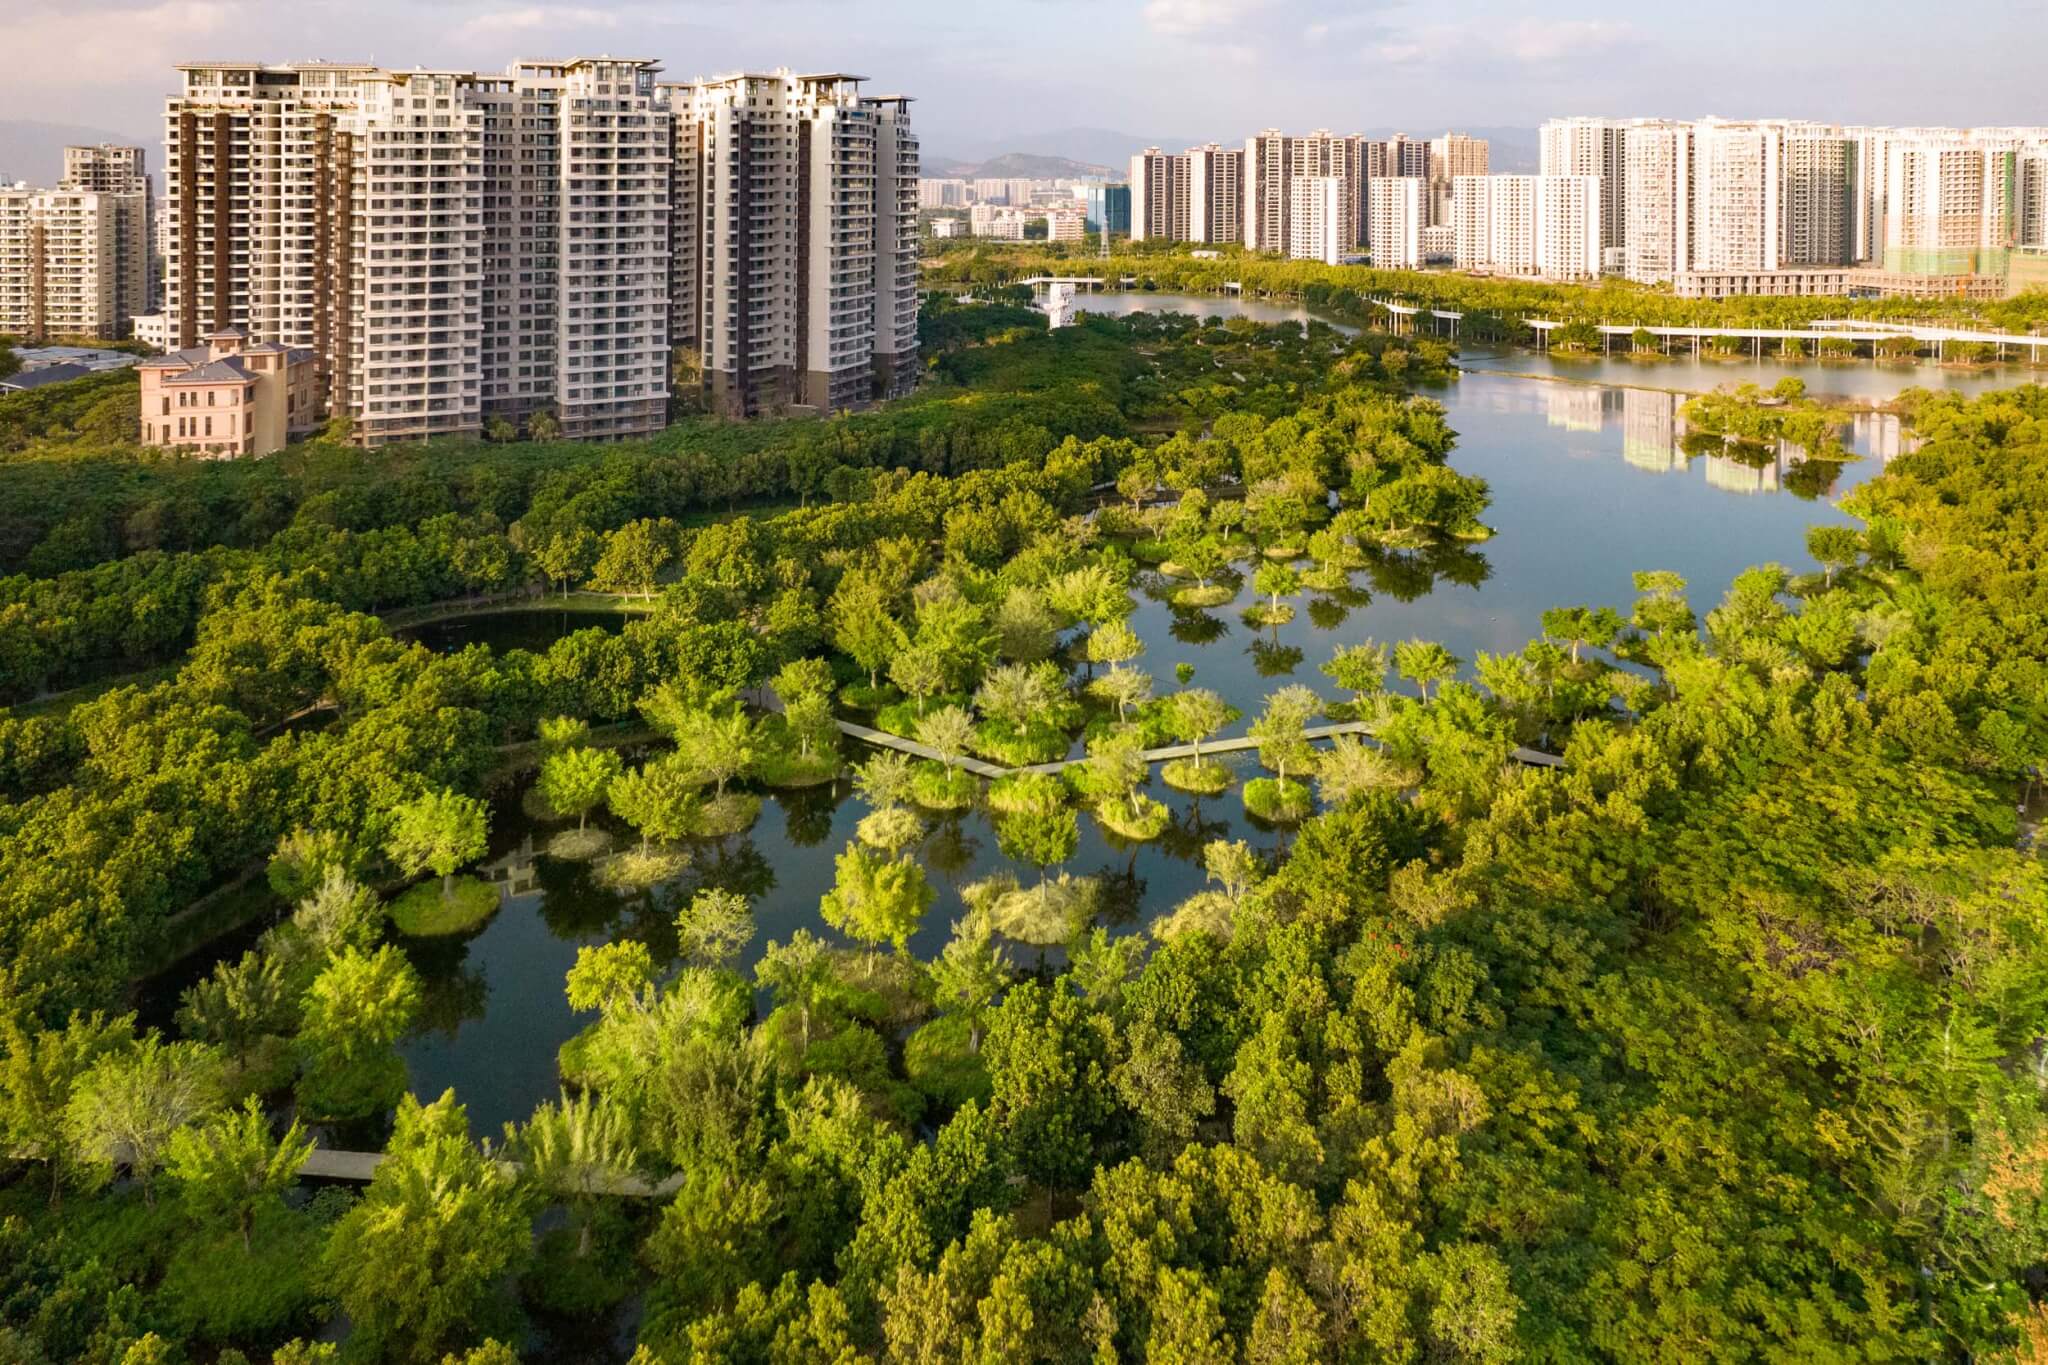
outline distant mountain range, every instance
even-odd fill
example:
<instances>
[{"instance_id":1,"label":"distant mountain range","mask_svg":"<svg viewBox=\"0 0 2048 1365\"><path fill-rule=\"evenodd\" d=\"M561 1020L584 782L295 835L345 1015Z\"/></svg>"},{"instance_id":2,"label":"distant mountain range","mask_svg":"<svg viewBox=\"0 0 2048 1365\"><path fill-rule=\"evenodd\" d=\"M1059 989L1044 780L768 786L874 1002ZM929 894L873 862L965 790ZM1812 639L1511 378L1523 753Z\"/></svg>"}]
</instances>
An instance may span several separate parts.
<instances>
[{"instance_id":1,"label":"distant mountain range","mask_svg":"<svg viewBox=\"0 0 2048 1365\"><path fill-rule=\"evenodd\" d=\"M0 120L0 181L22 180L38 186L55 186L63 171L63 149L70 145L90 145L107 142L148 147L147 164L153 173L160 173L162 131L146 136L91 127L20 120Z\"/></svg>"},{"instance_id":2,"label":"distant mountain range","mask_svg":"<svg viewBox=\"0 0 2048 1365\"><path fill-rule=\"evenodd\" d=\"M1010 152L980 161L962 161L946 158L923 158L922 174L935 177L1055 179L1108 176L1115 173L1108 166L1074 160L1059 156Z\"/></svg>"},{"instance_id":3,"label":"distant mountain range","mask_svg":"<svg viewBox=\"0 0 2048 1365\"><path fill-rule=\"evenodd\" d=\"M927 176L1057 178L1105 174L1126 175L1130 156L1152 145L1175 152L1212 140L1206 137L1142 136L1107 129L1079 127L953 146L951 155L928 154L923 161ZM1471 126L1459 130L1489 141L1491 170L1500 173L1534 173L1539 167L1539 140L1533 128ZM1443 130L1411 125L1405 128L1384 127L1361 130L1369 137L1385 138L1398 131L1422 138ZM1214 139L1227 145L1241 142L1244 134ZM1030 154L1003 150L1017 147L1032 147Z\"/></svg>"}]
</instances>

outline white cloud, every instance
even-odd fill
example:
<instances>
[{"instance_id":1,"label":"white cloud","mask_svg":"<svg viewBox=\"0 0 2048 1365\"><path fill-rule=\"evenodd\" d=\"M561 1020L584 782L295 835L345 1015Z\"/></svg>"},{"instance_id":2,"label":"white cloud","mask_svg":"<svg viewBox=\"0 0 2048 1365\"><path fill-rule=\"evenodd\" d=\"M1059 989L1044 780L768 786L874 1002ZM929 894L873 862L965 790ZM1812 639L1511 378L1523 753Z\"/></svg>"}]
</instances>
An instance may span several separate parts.
<instances>
[{"instance_id":1,"label":"white cloud","mask_svg":"<svg viewBox=\"0 0 2048 1365\"><path fill-rule=\"evenodd\" d=\"M165 87L175 64L202 58L205 51L220 42L218 35L233 33L244 7L242 0L163 0L150 4L119 8L113 13L96 7L53 7L13 18L8 25L8 49L16 53L42 54L47 60L8 61L6 89L19 92L70 91L83 84L97 87L126 86L139 81Z\"/></svg>"},{"instance_id":2,"label":"white cloud","mask_svg":"<svg viewBox=\"0 0 2048 1365\"><path fill-rule=\"evenodd\" d=\"M1191 37L1210 35L1236 26L1256 11L1266 8L1270 0L1148 0L1142 13L1145 23L1157 32L1170 36Z\"/></svg>"},{"instance_id":3,"label":"white cloud","mask_svg":"<svg viewBox=\"0 0 2048 1365\"><path fill-rule=\"evenodd\" d=\"M535 5L480 14L465 22L458 31L462 38L474 40L503 35L542 32L556 33L596 28L611 29L618 27L619 20L615 13L589 8L555 8Z\"/></svg>"}]
</instances>

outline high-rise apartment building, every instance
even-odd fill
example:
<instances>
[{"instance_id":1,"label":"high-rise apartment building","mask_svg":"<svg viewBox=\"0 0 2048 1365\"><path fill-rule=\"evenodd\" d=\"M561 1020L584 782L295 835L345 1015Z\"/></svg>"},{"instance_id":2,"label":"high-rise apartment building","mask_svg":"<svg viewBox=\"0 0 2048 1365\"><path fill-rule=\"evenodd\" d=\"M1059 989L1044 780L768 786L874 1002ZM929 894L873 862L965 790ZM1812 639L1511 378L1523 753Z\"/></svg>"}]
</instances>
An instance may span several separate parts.
<instances>
[{"instance_id":1,"label":"high-rise apartment building","mask_svg":"<svg viewBox=\"0 0 2048 1365\"><path fill-rule=\"evenodd\" d=\"M1451 223L1453 183L1459 177L1488 175L1490 168L1490 149L1487 141L1456 132L1447 132L1444 136L1429 140L1427 170L1429 185L1431 226Z\"/></svg>"},{"instance_id":2,"label":"high-rise apartment building","mask_svg":"<svg viewBox=\"0 0 2048 1365\"><path fill-rule=\"evenodd\" d=\"M1290 181L1289 234L1287 253L1290 258L1316 261L1337 266L1353 248L1353 215L1349 201L1351 181L1335 176L1300 176Z\"/></svg>"},{"instance_id":3,"label":"high-rise apartment building","mask_svg":"<svg viewBox=\"0 0 2048 1365\"><path fill-rule=\"evenodd\" d=\"M1691 124L1644 121L1629 127L1624 149L1624 211L1627 228L1623 244L1623 272L1630 279L1645 283L1666 282L1692 269L1690 254L1693 229L1693 132Z\"/></svg>"},{"instance_id":4,"label":"high-rise apartment building","mask_svg":"<svg viewBox=\"0 0 2048 1365\"><path fill-rule=\"evenodd\" d=\"M1375 267L1390 269L1415 269L1422 264L1421 234L1425 225L1427 179L1417 176L1376 178L1368 183L1368 217L1371 260Z\"/></svg>"},{"instance_id":5,"label":"high-rise apartment building","mask_svg":"<svg viewBox=\"0 0 2048 1365\"><path fill-rule=\"evenodd\" d=\"M2001 273L2020 224L2017 156L2008 139L1995 136L1980 140L1934 131L1889 138L1885 144L1884 201L1879 242L1881 267L1888 272L1926 276L1992 275Z\"/></svg>"},{"instance_id":6,"label":"high-rise apartment building","mask_svg":"<svg viewBox=\"0 0 2048 1365\"><path fill-rule=\"evenodd\" d=\"M1696 125L1694 149L1695 238L1691 256L1694 267L1702 271L1774 271L1780 268L1782 139L1777 128L1748 124L1729 124L1712 119Z\"/></svg>"},{"instance_id":7,"label":"high-rise apartment building","mask_svg":"<svg viewBox=\"0 0 2048 1365\"><path fill-rule=\"evenodd\" d=\"M2018 240L2020 245L2039 249L2048 247L2048 143L2022 150L2016 157L2016 174L2019 187Z\"/></svg>"},{"instance_id":8,"label":"high-rise apartment building","mask_svg":"<svg viewBox=\"0 0 2048 1365\"><path fill-rule=\"evenodd\" d=\"M1600 189L1598 177L1572 176L1489 175L1456 178L1451 215L1455 236L1454 261L1461 267L1562 280L1585 280L1600 274L1599 217Z\"/></svg>"},{"instance_id":9,"label":"high-rise apartment building","mask_svg":"<svg viewBox=\"0 0 2048 1365\"><path fill-rule=\"evenodd\" d=\"M115 203L117 259L116 268L122 295L117 305L131 315L149 312L156 307L160 282L160 265L155 243L156 213L154 182L148 174L145 149L139 146L103 143L89 146L71 146L64 148L64 171L58 187L124 197Z\"/></svg>"},{"instance_id":10,"label":"high-rise apartment building","mask_svg":"<svg viewBox=\"0 0 2048 1365\"><path fill-rule=\"evenodd\" d=\"M737 74L664 89L675 115L676 223L671 300L676 342L696 347L713 410L742 416L796 403L829 412L908 391L916 376L918 144L904 96L864 97L855 75L778 72Z\"/></svg>"},{"instance_id":11,"label":"high-rise apartment building","mask_svg":"<svg viewBox=\"0 0 2048 1365\"><path fill-rule=\"evenodd\" d=\"M1132 234L1133 240L1172 240L1213 244L1240 241L1243 233L1244 151L1212 143L1170 155L1153 146L1131 158Z\"/></svg>"},{"instance_id":12,"label":"high-rise apartment building","mask_svg":"<svg viewBox=\"0 0 2048 1365\"><path fill-rule=\"evenodd\" d=\"M1547 176L1594 176L1602 179L1601 217L1602 247L1624 247L1627 228L1627 139L1636 121L1593 117L1572 117L1547 121L1540 130L1540 173Z\"/></svg>"},{"instance_id":13,"label":"high-rise apartment building","mask_svg":"<svg viewBox=\"0 0 2048 1365\"><path fill-rule=\"evenodd\" d=\"M1602 184L1595 176L1539 176L1537 185L1536 264L1538 273L1549 280L1579 281L1597 278L1603 271L1603 250L1601 232Z\"/></svg>"},{"instance_id":14,"label":"high-rise apartment building","mask_svg":"<svg viewBox=\"0 0 2048 1365\"><path fill-rule=\"evenodd\" d=\"M902 97L861 97L857 77L770 75L661 87L655 61L607 58L518 63L503 73L388 71L366 65L188 66L166 112L168 226L164 333L176 348L234 326L259 342L312 350L325 403L367 444L477 431L497 418L515 422L546 413L571 438L608 438L656 430L667 421L673 343L697 345L714 407L738 413L799 402L834 409L902 390L915 380L917 145Z\"/></svg>"},{"instance_id":15,"label":"high-rise apartment building","mask_svg":"<svg viewBox=\"0 0 2048 1365\"><path fill-rule=\"evenodd\" d=\"M131 317L139 310L143 273L136 251L137 225L141 223L141 196L68 189L39 189L18 185L0 188L0 331L38 340L62 337L114 339L128 335Z\"/></svg>"},{"instance_id":16,"label":"high-rise apartment building","mask_svg":"<svg viewBox=\"0 0 2048 1365\"><path fill-rule=\"evenodd\" d=\"M1247 139L1244 155L1244 240L1246 247L1293 254L1295 237L1291 222L1294 182L1303 179L1330 179L1338 182L1339 207L1336 220L1341 238L1339 252L1355 250L1362 239L1362 193L1366 180L1365 139L1319 129L1305 136L1290 136L1271 129Z\"/></svg>"}]
</instances>

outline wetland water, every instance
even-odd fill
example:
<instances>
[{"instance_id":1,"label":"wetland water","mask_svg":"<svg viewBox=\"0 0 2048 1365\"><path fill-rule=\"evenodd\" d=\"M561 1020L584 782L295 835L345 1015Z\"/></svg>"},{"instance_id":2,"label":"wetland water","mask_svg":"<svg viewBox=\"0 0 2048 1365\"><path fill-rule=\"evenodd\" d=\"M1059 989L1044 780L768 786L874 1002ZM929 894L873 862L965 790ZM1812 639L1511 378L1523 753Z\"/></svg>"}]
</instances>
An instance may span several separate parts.
<instances>
[{"instance_id":1,"label":"wetland water","mask_svg":"<svg viewBox=\"0 0 2048 1365\"><path fill-rule=\"evenodd\" d=\"M1358 589L1344 601L1308 592L1294 621L1276 631L1252 631L1239 618L1252 593L1209 613L1174 612L1156 579L1141 585L1134 626L1149 644L1141 665L1168 689L1178 661L1249 714L1273 688L1294 681L1337 695L1317 668L1340 643L1436 638L1469 663L1475 651L1513 651L1538 632L1541 610L1564 603L1629 605L1635 569L1673 569L1688 578L1693 606L1704 615L1742 568L1772 560L1809 572L1802 535L1809 524L1846 521L1832 502L1877 472L1902 446L1896 417L1860 414L1844 437L1859 460L1815 466L1782 452L1759 467L1683 451L1680 381L1697 369L1716 384L1799 372L1817 392L1836 374L1888 379L1860 396L1885 397L1910 384L1975 384L1981 375L1930 368L1556 362L1531 351L1464 355L1466 374L1424 391L1445 405L1458 439L1450 464L1490 483L1492 540L1432 556L1394 558L1354 577ZM841 786L769 797L752 832L697 846L694 867L675 884L625 896L596 886L586 866L535 855L548 836L521 813L515 792L498 804L489 873L505 885L503 908L467 940L401 940L430 986L426 1019L403 1048L415 1091L428 1097L455 1086L480 1133L524 1116L556 1091L555 1050L586 1022L563 999L563 978L579 947L626 935L646 939L659 961L673 959L673 909L703 884L730 887L754 898L758 929L746 962L802 926L829 937L816 909L864 807ZM1203 885L1198 851L1209 838L1244 838L1269 851L1286 837L1248 818L1237 790L1198 803L1155 782L1149 790L1173 810L1176 825L1159 842L1126 846L1082 815L1080 847L1065 870L1102 877L1111 932L1132 932ZM1007 866L986 815L970 811L936 821L917 851L939 895L911 949L923 958L937 953L963 909L959 887ZM565 630L619 624L619 618L544 610L486 617L416 632L437 649L479 641L499 648L540 647ZM1279 321L1306 317L1300 309L1254 301L1135 294L1083 300ZM1230 756L1242 777L1257 773L1255 755ZM1593 382L1617 373L1644 388ZM1029 966L1037 950L1014 947L1014 960ZM2023 373L1982 384L2023 382Z\"/></svg>"}]
</instances>

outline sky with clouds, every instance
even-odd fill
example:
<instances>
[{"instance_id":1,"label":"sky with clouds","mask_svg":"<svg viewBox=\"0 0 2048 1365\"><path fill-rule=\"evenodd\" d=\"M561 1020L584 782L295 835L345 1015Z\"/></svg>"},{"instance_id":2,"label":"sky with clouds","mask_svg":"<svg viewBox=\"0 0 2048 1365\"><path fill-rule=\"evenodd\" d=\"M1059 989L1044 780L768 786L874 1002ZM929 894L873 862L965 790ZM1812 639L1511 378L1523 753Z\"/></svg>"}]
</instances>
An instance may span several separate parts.
<instances>
[{"instance_id":1,"label":"sky with clouds","mask_svg":"<svg viewBox=\"0 0 2048 1365\"><path fill-rule=\"evenodd\" d=\"M1504 0L1006 0L568 0L555 4L500 0L6 0L0 27L0 118L86 124L140 136L154 133L175 62L206 60L374 60L384 65L499 68L514 57L607 53L660 58L675 79L745 66L853 70L873 77L873 89L914 94L927 148L946 153L1056 129L1090 125L1144 136L1237 137L1260 127L1530 126L1555 113L1776 115L1887 123L2048 123L2048 0L1723 0L1675 5L1652 0L1576 0L1547 6Z\"/></svg>"}]
</instances>

